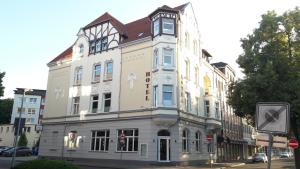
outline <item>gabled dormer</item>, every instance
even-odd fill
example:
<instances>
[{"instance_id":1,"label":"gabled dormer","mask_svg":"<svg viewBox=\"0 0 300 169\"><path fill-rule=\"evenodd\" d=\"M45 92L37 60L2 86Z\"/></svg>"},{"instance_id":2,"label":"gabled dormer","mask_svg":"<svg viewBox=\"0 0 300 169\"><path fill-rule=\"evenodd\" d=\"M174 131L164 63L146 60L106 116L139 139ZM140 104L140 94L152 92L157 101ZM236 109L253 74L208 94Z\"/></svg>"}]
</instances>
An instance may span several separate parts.
<instances>
[{"instance_id":1,"label":"gabled dormer","mask_svg":"<svg viewBox=\"0 0 300 169\"><path fill-rule=\"evenodd\" d=\"M177 27L176 23L179 11L166 5L160 7L150 14L149 17L151 21L151 27L152 37L160 36L162 35L177 36Z\"/></svg>"}]
</instances>

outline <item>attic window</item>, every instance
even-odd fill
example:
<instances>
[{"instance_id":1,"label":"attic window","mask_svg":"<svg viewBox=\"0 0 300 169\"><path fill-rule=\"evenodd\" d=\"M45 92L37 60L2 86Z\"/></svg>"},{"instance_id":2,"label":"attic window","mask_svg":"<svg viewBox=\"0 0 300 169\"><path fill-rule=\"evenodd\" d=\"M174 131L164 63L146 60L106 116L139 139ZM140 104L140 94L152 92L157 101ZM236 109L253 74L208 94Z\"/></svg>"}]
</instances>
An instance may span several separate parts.
<instances>
[{"instance_id":1,"label":"attic window","mask_svg":"<svg viewBox=\"0 0 300 169\"><path fill-rule=\"evenodd\" d=\"M138 35L138 37L140 37L144 35L144 32L140 32Z\"/></svg>"}]
</instances>

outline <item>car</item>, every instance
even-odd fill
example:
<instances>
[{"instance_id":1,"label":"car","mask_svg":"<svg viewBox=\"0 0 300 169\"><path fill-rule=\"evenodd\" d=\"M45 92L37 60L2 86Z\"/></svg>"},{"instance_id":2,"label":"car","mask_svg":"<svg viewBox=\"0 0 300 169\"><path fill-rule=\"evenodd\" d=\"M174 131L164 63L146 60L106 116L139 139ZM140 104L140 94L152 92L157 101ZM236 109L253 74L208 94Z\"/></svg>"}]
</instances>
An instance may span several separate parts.
<instances>
[{"instance_id":1,"label":"car","mask_svg":"<svg viewBox=\"0 0 300 169\"><path fill-rule=\"evenodd\" d=\"M288 152L284 152L280 154L280 158L287 158L291 157L289 153Z\"/></svg>"},{"instance_id":2,"label":"car","mask_svg":"<svg viewBox=\"0 0 300 169\"><path fill-rule=\"evenodd\" d=\"M253 162L262 162L267 163L268 161L268 159L265 153L257 153L253 156L252 161Z\"/></svg>"},{"instance_id":3,"label":"car","mask_svg":"<svg viewBox=\"0 0 300 169\"><path fill-rule=\"evenodd\" d=\"M1 148L0 149L0 155L2 155L4 151L11 149L13 147L3 147Z\"/></svg>"},{"instance_id":4,"label":"car","mask_svg":"<svg viewBox=\"0 0 300 169\"><path fill-rule=\"evenodd\" d=\"M30 148L26 147L17 147L16 150L16 156L28 156L32 155L32 152ZM13 154L15 150L15 148L13 147L3 152L2 156L4 156L8 157L13 156Z\"/></svg>"}]
</instances>

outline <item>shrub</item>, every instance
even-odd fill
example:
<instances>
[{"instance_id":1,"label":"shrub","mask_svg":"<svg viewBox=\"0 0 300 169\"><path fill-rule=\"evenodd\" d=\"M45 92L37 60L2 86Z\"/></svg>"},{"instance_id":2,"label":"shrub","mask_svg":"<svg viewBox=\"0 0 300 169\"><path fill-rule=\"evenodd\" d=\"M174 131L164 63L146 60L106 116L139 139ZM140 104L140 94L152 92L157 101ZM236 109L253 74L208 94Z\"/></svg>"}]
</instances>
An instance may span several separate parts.
<instances>
[{"instance_id":1,"label":"shrub","mask_svg":"<svg viewBox=\"0 0 300 169\"><path fill-rule=\"evenodd\" d=\"M53 160L41 159L37 159L35 160L29 161L22 163L18 164L14 169L80 169L79 167L65 161L59 160Z\"/></svg>"},{"instance_id":2,"label":"shrub","mask_svg":"<svg viewBox=\"0 0 300 169\"><path fill-rule=\"evenodd\" d=\"M28 141L26 135L23 133L20 137L18 142L18 146L27 146Z\"/></svg>"}]
</instances>

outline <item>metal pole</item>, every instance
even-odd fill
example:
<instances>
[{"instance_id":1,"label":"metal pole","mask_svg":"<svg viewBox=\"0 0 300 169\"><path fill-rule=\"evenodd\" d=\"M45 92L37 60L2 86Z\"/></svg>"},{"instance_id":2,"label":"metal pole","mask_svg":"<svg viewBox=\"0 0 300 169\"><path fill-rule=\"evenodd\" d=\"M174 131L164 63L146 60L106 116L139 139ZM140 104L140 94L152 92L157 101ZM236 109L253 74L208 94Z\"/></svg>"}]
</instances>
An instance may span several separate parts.
<instances>
[{"instance_id":1,"label":"metal pole","mask_svg":"<svg viewBox=\"0 0 300 169\"><path fill-rule=\"evenodd\" d=\"M273 138L272 133L269 133L269 140L268 155L268 169L271 169L271 158L272 150Z\"/></svg>"},{"instance_id":2,"label":"metal pole","mask_svg":"<svg viewBox=\"0 0 300 169\"><path fill-rule=\"evenodd\" d=\"M22 97L21 105L21 109L19 113L19 119L18 123L17 134L15 135L14 142L14 151L12 156L11 165L11 169L15 167L15 163L16 151L16 147L17 149L16 145L18 140L20 130L21 120L21 116L23 109L23 103L25 94L26 90L25 92L26 89L24 89Z\"/></svg>"}]
</instances>

